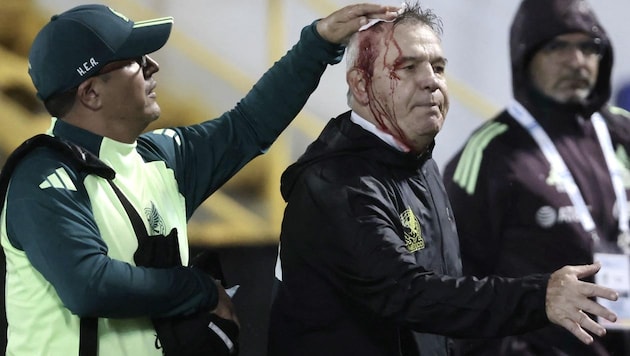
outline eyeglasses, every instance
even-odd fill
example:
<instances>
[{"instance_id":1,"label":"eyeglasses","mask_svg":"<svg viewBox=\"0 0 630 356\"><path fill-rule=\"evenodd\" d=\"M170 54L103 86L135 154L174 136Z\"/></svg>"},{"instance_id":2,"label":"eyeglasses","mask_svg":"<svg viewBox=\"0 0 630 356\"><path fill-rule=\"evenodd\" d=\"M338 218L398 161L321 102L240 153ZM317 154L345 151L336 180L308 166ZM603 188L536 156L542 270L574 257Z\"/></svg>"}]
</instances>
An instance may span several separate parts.
<instances>
[{"instance_id":1,"label":"eyeglasses","mask_svg":"<svg viewBox=\"0 0 630 356\"><path fill-rule=\"evenodd\" d=\"M592 38L594 39L577 42L571 42L560 40L552 40L542 47L543 52L550 54L565 56L574 53L577 49L585 56L598 56L603 53L604 47L600 38Z\"/></svg>"},{"instance_id":2,"label":"eyeglasses","mask_svg":"<svg viewBox=\"0 0 630 356\"><path fill-rule=\"evenodd\" d=\"M104 66L101 69L97 74L100 75L106 74L120 69L128 65L133 62L139 63L140 69L144 72L148 66L147 55L143 55L132 59L116 61L108 63Z\"/></svg>"}]
</instances>

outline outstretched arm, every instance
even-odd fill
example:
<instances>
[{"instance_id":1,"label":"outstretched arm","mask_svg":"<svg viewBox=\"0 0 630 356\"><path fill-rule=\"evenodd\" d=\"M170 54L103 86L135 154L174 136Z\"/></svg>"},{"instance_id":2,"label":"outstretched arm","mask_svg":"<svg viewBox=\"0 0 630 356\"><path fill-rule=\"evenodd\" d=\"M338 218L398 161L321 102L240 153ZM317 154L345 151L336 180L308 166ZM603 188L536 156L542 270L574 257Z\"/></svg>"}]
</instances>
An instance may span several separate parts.
<instances>
[{"instance_id":1,"label":"outstretched arm","mask_svg":"<svg viewBox=\"0 0 630 356\"><path fill-rule=\"evenodd\" d=\"M177 128L172 131L161 130L142 136L139 140L139 152L149 160L164 160L175 172L181 192L186 198L187 216L191 216L196 208L253 158L265 152L280 134L303 108L311 94L316 88L326 67L340 62L344 52L343 42L371 18L390 19L396 17L396 7L362 4L347 6L303 28L299 41L263 75L246 96L231 110L217 118L200 124Z\"/></svg>"},{"instance_id":2,"label":"outstretched arm","mask_svg":"<svg viewBox=\"0 0 630 356\"><path fill-rule=\"evenodd\" d=\"M585 313L589 313L595 316L602 317L612 322L616 321L616 315L611 311L591 299L593 297L599 297L614 301L618 298L617 292L609 288L578 280L597 273L602 266L598 263L580 266L566 266L554 272L548 282L546 297L546 308L547 316L550 321L567 329L585 344L593 343L593 337L585 331L587 330L597 335L602 336L606 333L606 329Z\"/></svg>"}]
</instances>

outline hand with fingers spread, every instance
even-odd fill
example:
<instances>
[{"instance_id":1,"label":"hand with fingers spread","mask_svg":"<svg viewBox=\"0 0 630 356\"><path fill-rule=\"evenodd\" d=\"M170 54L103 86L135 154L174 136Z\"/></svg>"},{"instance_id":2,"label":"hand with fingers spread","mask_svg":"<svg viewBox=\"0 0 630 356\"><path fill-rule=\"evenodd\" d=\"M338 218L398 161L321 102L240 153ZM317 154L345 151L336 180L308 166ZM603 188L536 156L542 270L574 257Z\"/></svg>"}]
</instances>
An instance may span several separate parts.
<instances>
[{"instance_id":1,"label":"hand with fingers spread","mask_svg":"<svg viewBox=\"0 0 630 356\"><path fill-rule=\"evenodd\" d=\"M392 6L387 6L372 4L357 4L347 6L318 21L317 26L317 30L321 37L332 43L345 44L350 36L357 31L371 19L393 20L397 15L398 7Z\"/></svg>"},{"instance_id":2,"label":"hand with fingers spread","mask_svg":"<svg viewBox=\"0 0 630 356\"><path fill-rule=\"evenodd\" d=\"M609 288L579 280L597 273L602 266L598 263L589 265L577 266L566 266L553 273L549 279L546 296L546 308L547 316L550 321L567 329L585 344L593 343L593 337L586 332L589 331L600 336L604 336L607 330L590 317L587 313L604 318L612 322L616 321L617 317L614 313L591 299L593 297L599 297L614 301L618 298L617 292Z\"/></svg>"}]
</instances>

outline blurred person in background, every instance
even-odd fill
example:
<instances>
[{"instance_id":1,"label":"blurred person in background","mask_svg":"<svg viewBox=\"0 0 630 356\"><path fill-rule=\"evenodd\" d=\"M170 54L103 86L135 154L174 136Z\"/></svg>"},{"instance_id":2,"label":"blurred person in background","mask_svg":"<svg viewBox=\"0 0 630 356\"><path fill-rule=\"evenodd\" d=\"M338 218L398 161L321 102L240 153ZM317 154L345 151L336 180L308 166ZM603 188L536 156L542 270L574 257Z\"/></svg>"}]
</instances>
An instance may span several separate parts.
<instances>
[{"instance_id":1,"label":"blurred person in background","mask_svg":"<svg viewBox=\"0 0 630 356\"><path fill-rule=\"evenodd\" d=\"M586 264L615 255L620 255L627 260L630 247L628 196L630 185L630 117L627 112L608 105L611 94L611 74L613 63L613 47L609 37L588 3L583 0L523 0L511 24L510 41L513 95L514 99L505 110L473 132L461 150L447 163L444 173L444 183L452 205L459 234L464 274L480 277L497 274L512 277L551 272L564 265ZM462 342L465 355L630 355L628 331L609 330L604 337L596 336L592 345L582 344L563 328L553 325L534 332L493 340ZM628 279L628 268L617 271Z\"/></svg>"}]
</instances>

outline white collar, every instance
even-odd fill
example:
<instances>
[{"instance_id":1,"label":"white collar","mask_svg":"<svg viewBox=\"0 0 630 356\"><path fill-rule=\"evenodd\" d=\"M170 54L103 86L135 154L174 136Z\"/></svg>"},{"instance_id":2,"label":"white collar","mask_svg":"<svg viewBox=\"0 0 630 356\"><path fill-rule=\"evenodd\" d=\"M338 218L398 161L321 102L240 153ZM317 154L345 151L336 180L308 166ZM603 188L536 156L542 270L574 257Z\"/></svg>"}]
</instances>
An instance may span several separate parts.
<instances>
[{"instance_id":1,"label":"white collar","mask_svg":"<svg viewBox=\"0 0 630 356\"><path fill-rule=\"evenodd\" d=\"M372 133L386 143L391 146L402 152L406 152L409 150L400 144L392 135L385 132L376 127L375 125L362 117L358 114L352 110L350 120L364 129Z\"/></svg>"}]
</instances>

